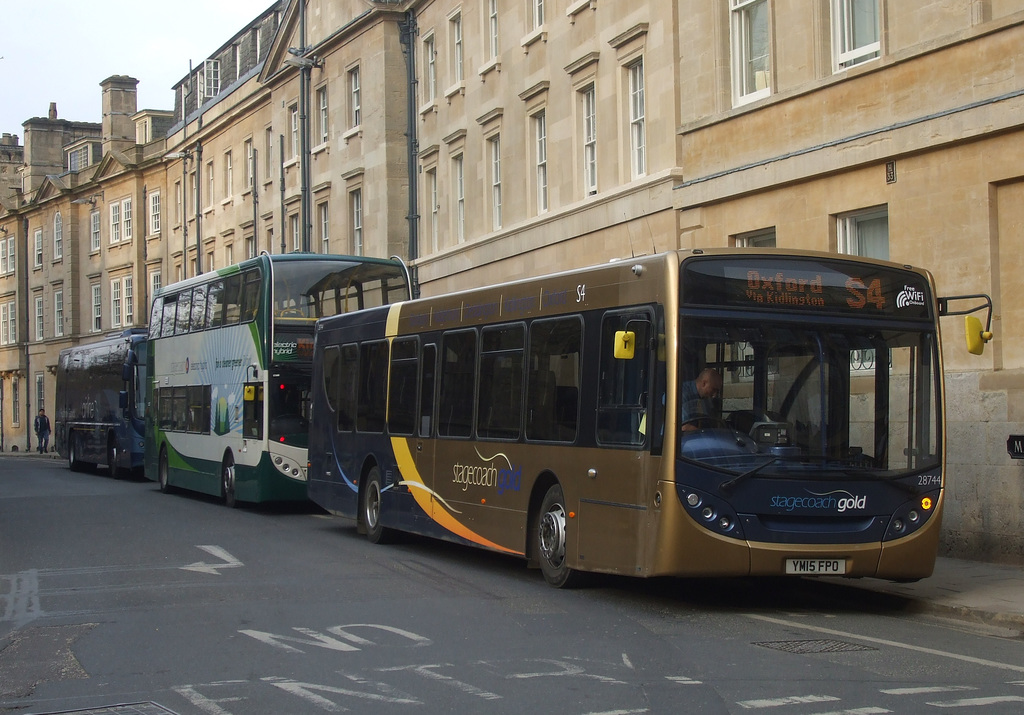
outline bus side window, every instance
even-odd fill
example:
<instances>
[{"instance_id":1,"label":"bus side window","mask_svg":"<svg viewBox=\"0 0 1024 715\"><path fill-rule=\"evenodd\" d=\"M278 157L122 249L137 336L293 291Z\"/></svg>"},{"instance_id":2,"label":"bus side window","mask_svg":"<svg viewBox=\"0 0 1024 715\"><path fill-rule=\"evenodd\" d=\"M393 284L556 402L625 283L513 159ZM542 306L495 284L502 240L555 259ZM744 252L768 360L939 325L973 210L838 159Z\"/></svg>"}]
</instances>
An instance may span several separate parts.
<instances>
[{"instance_id":1,"label":"bus side window","mask_svg":"<svg viewBox=\"0 0 1024 715\"><path fill-rule=\"evenodd\" d=\"M264 391L262 383L245 383L243 391L243 437L259 440L263 439ZM227 433L230 416L226 416L224 429Z\"/></svg>"},{"instance_id":2,"label":"bus side window","mask_svg":"<svg viewBox=\"0 0 1024 715\"><path fill-rule=\"evenodd\" d=\"M338 390L341 382L340 375L340 348L334 344L324 349L322 363L322 386L330 408L333 412L337 413L339 409Z\"/></svg>"},{"instance_id":3,"label":"bus side window","mask_svg":"<svg viewBox=\"0 0 1024 715\"><path fill-rule=\"evenodd\" d=\"M387 388L388 346L384 340L360 344L359 375L356 429L360 432L382 433L385 427Z\"/></svg>"},{"instance_id":4,"label":"bus side window","mask_svg":"<svg viewBox=\"0 0 1024 715\"><path fill-rule=\"evenodd\" d=\"M242 299L240 293L242 285L241 274L236 274L228 277L225 281L225 293L224 297L225 309L224 325L231 325L239 322L241 314L241 303Z\"/></svg>"},{"instance_id":5,"label":"bus side window","mask_svg":"<svg viewBox=\"0 0 1024 715\"><path fill-rule=\"evenodd\" d=\"M174 333L180 335L189 332L192 299L191 290L187 289L178 296L178 308Z\"/></svg>"},{"instance_id":6,"label":"bus side window","mask_svg":"<svg viewBox=\"0 0 1024 715\"><path fill-rule=\"evenodd\" d=\"M415 432L416 414L416 400L417 380L419 369L418 363L419 351L417 338L400 338L393 341L391 349L391 368L388 380L389 389L387 418L389 434L411 435Z\"/></svg>"},{"instance_id":7,"label":"bus side window","mask_svg":"<svg viewBox=\"0 0 1024 715\"><path fill-rule=\"evenodd\" d=\"M485 438L510 439L515 440L519 438L521 425L525 330L522 324L485 327L481 334L482 345L481 352L478 409L478 436Z\"/></svg>"},{"instance_id":8,"label":"bus side window","mask_svg":"<svg viewBox=\"0 0 1024 715\"><path fill-rule=\"evenodd\" d=\"M261 299L261 278L259 270L250 270L242 275L242 292L241 301L242 305L240 318L241 322L247 322L255 319Z\"/></svg>"},{"instance_id":9,"label":"bus side window","mask_svg":"<svg viewBox=\"0 0 1024 715\"><path fill-rule=\"evenodd\" d=\"M212 328L219 327L224 323L224 284L223 280L217 280L208 285L206 316L207 314L207 325Z\"/></svg>"},{"instance_id":10,"label":"bus side window","mask_svg":"<svg viewBox=\"0 0 1024 715\"><path fill-rule=\"evenodd\" d=\"M439 436L458 437L470 437L472 432L476 360L477 346L476 333L473 329L448 333L442 336L439 410L438 419L438 432Z\"/></svg>"},{"instance_id":11,"label":"bus side window","mask_svg":"<svg viewBox=\"0 0 1024 715\"><path fill-rule=\"evenodd\" d=\"M430 437L433 421L436 374L437 368L436 364L437 348L434 344L423 346L421 366L422 371L420 389L419 436L424 437Z\"/></svg>"},{"instance_id":12,"label":"bus side window","mask_svg":"<svg viewBox=\"0 0 1024 715\"><path fill-rule=\"evenodd\" d=\"M202 285L196 286L193 288L191 330L194 331L203 330L208 327L207 316L207 285Z\"/></svg>"},{"instance_id":13,"label":"bus side window","mask_svg":"<svg viewBox=\"0 0 1024 715\"><path fill-rule=\"evenodd\" d=\"M619 312L607 314L602 321L598 405L598 442L605 444L642 445L649 430L646 421L649 398L649 370L651 363L650 340L651 326L650 317L644 314ZM635 335L635 347L632 359L622 359L615 356L616 333L620 331L629 331Z\"/></svg>"},{"instance_id":14,"label":"bus side window","mask_svg":"<svg viewBox=\"0 0 1024 715\"><path fill-rule=\"evenodd\" d=\"M549 320L536 320L530 326L529 370L527 378L526 435L529 440L550 441L575 441L578 430L581 358L582 346L582 321L577 317Z\"/></svg>"},{"instance_id":15,"label":"bus side window","mask_svg":"<svg viewBox=\"0 0 1024 715\"><path fill-rule=\"evenodd\" d=\"M358 381L358 347L354 344L347 344L342 346L338 370L339 377L337 390L338 398L338 413L337 430L346 432L354 430L355 426L356 404L356 389Z\"/></svg>"},{"instance_id":16,"label":"bus side window","mask_svg":"<svg viewBox=\"0 0 1024 715\"><path fill-rule=\"evenodd\" d=\"M155 339L160 337L163 313L163 298L154 298L149 322L150 330L148 337L150 339Z\"/></svg>"},{"instance_id":17,"label":"bus side window","mask_svg":"<svg viewBox=\"0 0 1024 715\"><path fill-rule=\"evenodd\" d=\"M160 334L165 337L174 335L176 322L176 311L178 299L178 294L171 296L165 296L163 300L161 325Z\"/></svg>"}]
</instances>

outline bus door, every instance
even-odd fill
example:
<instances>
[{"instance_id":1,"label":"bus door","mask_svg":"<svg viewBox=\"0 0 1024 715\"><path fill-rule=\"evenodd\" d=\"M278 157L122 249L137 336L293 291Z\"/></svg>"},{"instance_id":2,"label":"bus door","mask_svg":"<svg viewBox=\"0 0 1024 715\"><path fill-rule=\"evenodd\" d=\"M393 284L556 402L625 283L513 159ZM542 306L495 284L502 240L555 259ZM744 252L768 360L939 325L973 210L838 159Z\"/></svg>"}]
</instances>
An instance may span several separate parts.
<instances>
[{"instance_id":1,"label":"bus door","mask_svg":"<svg viewBox=\"0 0 1024 715\"><path fill-rule=\"evenodd\" d=\"M652 446L662 444L664 389L660 381L652 381L656 366L654 316L649 310L634 310L607 312L602 318L597 393L597 449L584 467L587 474L582 483L579 513L579 558L585 567L633 574L645 560L643 537L651 495Z\"/></svg>"}]
</instances>

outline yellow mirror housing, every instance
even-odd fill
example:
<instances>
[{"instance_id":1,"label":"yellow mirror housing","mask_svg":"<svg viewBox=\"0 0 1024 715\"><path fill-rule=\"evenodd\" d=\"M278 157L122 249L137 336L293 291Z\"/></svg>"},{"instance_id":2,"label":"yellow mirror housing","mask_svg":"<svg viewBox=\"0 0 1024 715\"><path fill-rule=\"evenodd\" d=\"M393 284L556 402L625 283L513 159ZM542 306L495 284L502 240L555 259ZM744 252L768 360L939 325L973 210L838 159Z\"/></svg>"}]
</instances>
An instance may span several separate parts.
<instances>
[{"instance_id":1,"label":"yellow mirror housing","mask_svg":"<svg viewBox=\"0 0 1024 715\"><path fill-rule=\"evenodd\" d=\"M636 338L634 331L616 331L614 345L614 358L622 360L631 360L634 356Z\"/></svg>"},{"instance_id":2,"label":"yellow mirror housing","mask_svg":"<svg viewBox=\"0 0 1024 715\"><path fill-rule=\"evenodd\" d=\"M980 319L972 315L965 316L965 331L967 346L969 353L976 355L983 354L985 343L991 340L993 336L992 332L985 330L983 327Z\"/></svg>"}]
</instances>

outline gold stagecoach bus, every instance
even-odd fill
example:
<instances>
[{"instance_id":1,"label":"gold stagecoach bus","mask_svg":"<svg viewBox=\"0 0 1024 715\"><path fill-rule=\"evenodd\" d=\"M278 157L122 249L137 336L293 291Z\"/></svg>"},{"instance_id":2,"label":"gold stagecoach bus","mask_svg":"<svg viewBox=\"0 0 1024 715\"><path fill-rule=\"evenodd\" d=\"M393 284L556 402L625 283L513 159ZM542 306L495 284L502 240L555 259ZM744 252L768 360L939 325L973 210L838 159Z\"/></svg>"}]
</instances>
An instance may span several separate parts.
<instances>
[{"instance_id":1,"label":"gold stagecoach bus","mask_svg":"<svg viewBox=\"0 0 1024 715\"><path fill-rule=\"evenodd\" d=\"M649 576L835 575L914 579L931 575L937 550L944 492L943 386L938 321L941 306L928 271L865 258L825 254L725 249L668 253L334 316L318 322L314 346L309 497L334 514L349 517L376 543L401 530L521 556L555 586L571 586L584 571Z\"/></svg>"}]
</instances>

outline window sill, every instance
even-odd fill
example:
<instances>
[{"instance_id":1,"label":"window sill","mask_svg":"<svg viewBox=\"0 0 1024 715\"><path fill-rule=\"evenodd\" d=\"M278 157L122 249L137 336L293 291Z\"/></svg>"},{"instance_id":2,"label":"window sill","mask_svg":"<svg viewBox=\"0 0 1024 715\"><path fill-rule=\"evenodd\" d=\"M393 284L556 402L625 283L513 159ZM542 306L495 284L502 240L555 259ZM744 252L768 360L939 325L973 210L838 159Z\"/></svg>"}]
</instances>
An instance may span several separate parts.
<instances>
[{"instance_id":1,"label":"window sill","mask_svg":"<svg viewBox=\"0 0 1024 715\"><path fill-rule=\"evenodd\" d=\"M424 104L419 107L418 112L421 117L425 118L425 115L429 113L437 113L438 109L436 100L431 100Z\"/></svg>"},{"instance_id":2,"label":"window sill","mask_svg":"<svg viewBox=\"0 0 1024 715\"><path fill-rule=\"evenodd\" d=\"M501 69L501 61L497 58L493 58L478 69L478 74L486 82L486 76L493 71L500 73Z\"/></svg>"},{"instance_id":3,"label":"window sill","mask_svg":"<svg viewBox=\"0 0 1024 715\"><path fill-rule=\"evenodd\" d=\"M283 168L286 170L292 168L298 164L298 157L293 157L283 162Z\"/></svg>"},{"instance_id":4,"label":"window sill","mask_svg":"<svg viewBox=\"0 0 1024 715\"><path fill-rule=\"evenodd\" d=\"M570 19L570 23L575 23L577 14L578 15L588 8L596 11L597 7L597 0L579 0L569 5L566 10L566 16Z\"/></svg>"},{"instance_id":5,"label":"window sill","mask_svg":"<svg viewBox=\"0 0 1024 715\"><path fill-rule=\"evenodd\" d=\"M465 81L461 81L451 86L445 91L444 96L448 101L450 103L453 96L457 94L464 95L465 91Z\"/></svg>"},{"instance_id":6,"label":"window sill","mask_svg":"<svg viewBox=\"0 0 1024 715\"><path fill-rule=\"evenodd\" d=\"M362 138L362 130L361 125L357 125L347 131L341 135L342 140L347 144L354 138Z\"/></svg>"},{"instance_id":7,"label":"window sill","mask_svg":"<svg viewBox=\"0 0 1024 715\"><path fill-rule=\"evenodd\" d=\"M525 53L529 53L530 47L537 42L547 42L547 25L544 24L529 33L521 39L520 43L523 48Z\"/></svg>"},{"instance_id":8,"label":"window sill","mask_svg":"<svg viewBox=\"0 0 1024 715\"><path fill-rule=\"evenodd\" d=\"M325 153L329 154L329 142L324 142L316 146L311 149L311 155L316 155L321 153Z\"/></svg>"},{"instance_id":9,"label":"window sill","mask_svg":"<svg viewBox=\"0 0 1024 715\"><path fill-rule=\"evenodd\" d=\"M220 206L225 206L233 203L233 197L228 197L224 199L220 202Z\"/></svg>"}]
</instances>

